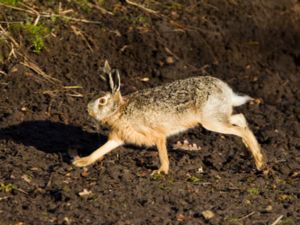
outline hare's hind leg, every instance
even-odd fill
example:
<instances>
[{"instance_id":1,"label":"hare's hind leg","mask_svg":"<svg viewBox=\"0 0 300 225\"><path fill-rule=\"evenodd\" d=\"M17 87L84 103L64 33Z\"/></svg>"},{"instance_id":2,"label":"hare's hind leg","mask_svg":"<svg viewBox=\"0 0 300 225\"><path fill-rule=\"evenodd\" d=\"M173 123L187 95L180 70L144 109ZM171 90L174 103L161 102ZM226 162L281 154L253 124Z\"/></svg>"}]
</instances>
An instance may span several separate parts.
<instances>
[{"instance_id":1,"label":"hare's hind leg","mask_svg":"<svg viewBox=\"0 0 300 225\"><path fill-rule=\"evenodd\" d=\"M221 133L226 134L230 134L238 136L242 138L246 146L248 147L252 154L254 158L256 166L258 170L261 170L264 164L263 156L261 152L260 147L255 137L252 132L247 125L247 123L245 117L241 114L236 114L238 115L233 115L228 118L225 116L215 115L211 115L207 118L203 118L202 125L207 129L212 131Z\"/></svg>"},{"instance_id":2,"label":"hare's hind leg","mask_svg":"<svg viewBox=\"0 0 300 225\"><path fill-rule=\"evenodd\" d=\"M88 156L76 159L73 161L73 165L77 166L78 167L82 167L87 166L93 163L104 156L104 155L108 153L117 147L123 144L123 142L118 140L108 140L105 144L100 147L91 154Z\"/></svg>"}]
</instances>

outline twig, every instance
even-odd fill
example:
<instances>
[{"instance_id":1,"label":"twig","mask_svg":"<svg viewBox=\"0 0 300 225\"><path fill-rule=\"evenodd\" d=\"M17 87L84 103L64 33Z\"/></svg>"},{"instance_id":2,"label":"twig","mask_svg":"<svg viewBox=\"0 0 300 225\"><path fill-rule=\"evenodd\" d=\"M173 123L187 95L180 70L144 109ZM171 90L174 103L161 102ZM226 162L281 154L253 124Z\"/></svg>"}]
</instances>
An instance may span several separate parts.
<instances>
[{"instance_id":1,"label":"twig","mask_svg":"<svg viewBox=\"0 0 300 225\"><path fill-rule=\"evenodd\" d=\"M40 19L40 15L37 15L37 17L34 22L35 23L33 23L35 27L38 23Z\"/></svg>"},{"instance_id":2,"label":"twig","mask_svg":"<svg viewBox=\"0 0 300 225\"><path fill-rule=\"evenodd\" d=\"M270 225L275 225L279 223L283 217L283 215L281 215Z\"/></svg>"},{"instance_id":3,"label":"twig","mask_svg":"<svg viewBox=\"0 0 300 225\"><path fill-rule=\"evenodd\" d=\"M83 95L79 93L75 94L67 94L69 93L65 94L68 96L82 98L83 96Z\"/></svg>"},{"instance_id":4,"label":"twig","mask_svg":"<svg viewBox=\"0 0 300 225\"><path fill-rule=\"evenodd\" d=\"M81 38L86 44L90 51L93 52L93 49L89 43L87 35L78 28L76 26L72 25L70 26L75 35L81 37Z\"/></svg>"},{"instance_id":5,"label":"twig","mask_svg":"<svg viewBox=\"0 0 300 225\"><path fill-rule=\"evenodd\" d=\"M255 214L255 211L252 212L240 218L239 219L239 220L243 220L249 217L254 214Z\"/></svg>"},{"instance_id":6,"label":"twig","mask_svg":"<svg viewBox=\"0 0 300 225\"><path fill-rule=\"evenodd\" d=\"M149 13L157 15L158 13L158 12L151 9L147 8L144 6L140 4L133 2L129 0L125 0L126 3L130 5L134 6L143 10Z\"/></svg>"},{"instance_id":7,"label":"twig","mask_svg":"<svg viewBox=\"0 0 300 225\"><path fill-rule=\"evenodd\" d=\"M16 57L16 52L15 54L14 44L13 43L9 43L11 44L11 50L8 56L8 59L12 58L11 57L12 55L15 59Z\"/></svg>"},{"instance_id":8,"label":"twig","mask_svg":"<svg viewBox=\"0 0 300 225\"><path fill-rule=\"evenodd\" d=\"M41 17L49 18L50 17L58 17L67 19L72 21L85 23L90 24L104 24L100 21L93 21L85 19L80 19L68 16L56 14L42 14Z\"/></svg>"},{"instance_id":9,"label":"twig","mask_svg":"<svg viewBox=\"0 0 300 225\"><path fill-rule=\"evenodd\" d=\"M30 9L31 10L18 7L5 4L1 3L0 2L0 6L5 6L3 7L11 8L16 10L21 11L28 13L32 15L36 15L37 17L35 20L34 25L36 25L40 18L41 17L47 17L45 18L54 17L59 17L67 19L72 21L85 23L94 24L102 24L102 22L98 21L93 21L85 19L80 19L68 16L56 14L51 14L39 13L38 11L34 10L24 4L22 4L26 7L30 8Z\"/></svg>"},{"instance_id":10,"label":"twig","mask_svg":"<svg viewBox=\"0 0 300 225\"><path fill-rule=\"evenodd\" d=\"M82 89L82 86L76 85L72 86L65 86L62 88L67 89Z\"/></svg>"},{"instance_id":11,"label":"twig","mask_svg":"<svg viewBox=\"0 0 300 225\"><path fill-rule=\"evenodd\" d=\"M10 42L11 46L11 50L8 56L8 59L12 58L10 57L12 56L16 58L15 49L16 48L14 47L19 48L19 45L11 35L9 35L9 34L0 24L0 29L2 33Z\"/></svg>"},{"instance_id":12,"label":"twig","mask_svg":"<svg viewBox=\"0 0 300 225\"><path fill-rule=\"evenodd\" d=\"M21 64L29 68L41 76L45 79L52 83L61 83L61 81L47 74L35 64L29 61L27 57L25 55L21 55L24 57L24 62L21 62Z\"/></svg>"},{"instance_id":13,"label":"twig","mask_svg":"<svg viewBox=\"0 0 300 225\"><path fill-rule=\"evenodd\" d=\"M89 4L90 7L93 7L97 9L102 13L104 14L108 14L113 16L114 14L110 11L104 8L99 6L100 5L93 4Z\"/></svg>"},{"instance_id":14,"label":"twig","mask_svg":"<svg viewBox=\"0 0 300 225\"><path fill-rule=\"evenodd\" d=\"M28 8L26 9L30 11L34 14L39 15L41 14L31 6L29 6L23 3L19 3L26 8Z\"/></svg>"},{"instance_id":15,"label":"twig","mask_svg":"<svg viewBox=\"0 0 300 225\"><path fill-rule=\"evenodd\" d=\"M165 46L164 48L166 52L170 55L171 55L177 60L181 59L167 47Z\"/></svg>"},{"instance_id":16,"label":"twig","mask_svg":"<svg viewBox=\"0 0 300 225\"><path fill-rule=\"evenodd\" d=\"M20 192L28 195L28 192L27 192L20 188L16 188L16 190Z\"/></svg>"},{"instance_id":17,"label":"twig","mask_svg":"<svg viewBox=\"0 0 300 225\"><path fill-rule=\"evenodd\" d=\"M0 6L5 6L3 7L14 9L19 11L23 11L31 14L36 14L31 10L26 10L26 9L14 6L5 4L4 3L0 3Z\"/></svg>"},{"instance_id":18,"label":"twig","mask_svg":"<svg viewBox=\"0 0 300 225\"><path fill-rule=\"evenodd\" d=\"M0 71L0 75L8 76L7 75L7 73L1 70Z\"/></svg>"},{"instance_id":19,"label":"twig","mask_svg":"<svg viewBox=\"0 0 300 225\"><path fill-rule=\"evenodd\" d=\"M13 44L14 44L18 49L19 45L11 35L9 35L9 34L0 24L0 29L5 37L9 39L12 43Z\"/></svg>"},{"instance_id":20,"label":"twig","mask_svg":"<svg viewBox=\"0 0 300 225\"><path fill-rule=\"evenodd\" d=\"M13 24L24 23L24 21L0 21L0 24Z\"/></svg>"},{"instance_id":21,"label":"twig","mask_svg":"<svg viewBox=\"0 0 300 225\"><path fill-rule=\"evenodd\" d=\"M0 201L5 200L9 198L9 196L3 196L5 197L0 197Z\"/></svg>"},{"instance_id":22,"label":"twig","mask_svg":"<svg viewBox=\"0 0 300 225\"><path fill-rule=\"evenodd\" d=\"M53 174L51 173L49 177L48 181L45 187L45 189L49 188L51 186L52 182Z\"/></svg>"}]
</instances>

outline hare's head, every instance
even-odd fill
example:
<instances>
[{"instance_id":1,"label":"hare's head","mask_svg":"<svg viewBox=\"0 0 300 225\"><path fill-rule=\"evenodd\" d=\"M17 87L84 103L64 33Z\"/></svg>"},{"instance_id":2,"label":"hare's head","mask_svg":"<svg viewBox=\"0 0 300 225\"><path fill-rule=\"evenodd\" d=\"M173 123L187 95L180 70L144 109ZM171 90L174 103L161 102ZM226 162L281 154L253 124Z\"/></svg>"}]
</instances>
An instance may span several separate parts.
<instances>
[{"instance_id":1,"label":"hare's head","mask_svg":"<svg viewBox=\"0 0 300 225\"><path fill-rule=\"evenodd\" d=\"M110 88L110 91L106 92L102 92L98 97L93 100L89 102L87 109L90 116L99 121L109 117L115 113L119 110L119 108L123 102L122 97L120 91L120 78L119 71L115 69L111 69L107 61L105 61L105 65L104 66L103 71L105 74L107 80L108 80Z\"/></svg>"}]
</instances>

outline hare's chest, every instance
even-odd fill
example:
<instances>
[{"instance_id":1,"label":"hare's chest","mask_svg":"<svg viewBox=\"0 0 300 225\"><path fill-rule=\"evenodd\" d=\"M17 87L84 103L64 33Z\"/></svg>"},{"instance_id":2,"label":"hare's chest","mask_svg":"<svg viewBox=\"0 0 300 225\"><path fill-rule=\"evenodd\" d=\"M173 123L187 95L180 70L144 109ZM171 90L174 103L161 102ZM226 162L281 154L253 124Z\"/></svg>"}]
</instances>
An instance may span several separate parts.
<instances>
[{"instance_id":1,"label":"hare's chest","mask_svg":"<svg viewBox=\"0 0 300 225\"><path fill-rule=\"evenodd\" d=\"M123 123L122 125L114 128L112 132L115 135L122 139L125 143L139 145L151 146L156 145L158 139L163 137L164 136L162 132L156 129L151 128L143 125L141 124L137 124Z\"/></svg>"}]
</instances>

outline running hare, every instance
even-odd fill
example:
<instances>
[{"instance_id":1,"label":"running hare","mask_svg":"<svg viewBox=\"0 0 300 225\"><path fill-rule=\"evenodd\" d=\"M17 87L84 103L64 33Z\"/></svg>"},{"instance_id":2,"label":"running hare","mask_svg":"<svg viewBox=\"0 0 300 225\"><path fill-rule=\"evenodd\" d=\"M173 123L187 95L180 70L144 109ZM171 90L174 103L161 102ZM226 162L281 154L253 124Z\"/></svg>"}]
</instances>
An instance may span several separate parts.
<instances>
[{"instance_id":1,"label":"running hare","mask_svg":"<svg viewBox=\"0 0 300 225\"><path fill-rule=\"evenodd\" d=\"M222 81L216 78L208 76L194 77L177 81L150 89L138 91L122 97L120 90L120 76L118 70L112 70L106 60L103 71L108 75L111 91L102 94L97 98L89 103L87 108L90 115L102 124L107 124L111 129L107 142L88 156L74 160L73 165L80 167L88 166L93 163L117 147L126 143L149 146L157 145L161 166L157 172L167 174L169 170L169 163L166 144L166 138L170 136L196 126L200 124L208 130L225 134L231 134L241 137L253 156L258 170L262 169L264 162L260 147L252 131L248 128L246 120L243 114L238 114L232 115L233 107L241 105L252 99L248 96L240 96L234 93L230 87Z\"/></svg>"}]
</instances>

